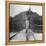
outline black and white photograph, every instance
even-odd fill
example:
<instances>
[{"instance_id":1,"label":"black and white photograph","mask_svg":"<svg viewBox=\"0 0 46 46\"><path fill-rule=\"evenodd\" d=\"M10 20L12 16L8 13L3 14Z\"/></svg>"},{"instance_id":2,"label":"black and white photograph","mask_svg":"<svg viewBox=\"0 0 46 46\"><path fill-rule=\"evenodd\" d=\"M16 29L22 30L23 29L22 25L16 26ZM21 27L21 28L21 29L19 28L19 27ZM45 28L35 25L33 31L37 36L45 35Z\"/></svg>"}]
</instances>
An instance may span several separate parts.
<instances>
[{"instance_id":1,"label":"black and white photograph","mask_svg":"<svg viewBox=\"0 0 46 46\"><path fill-rule=\"evenodd\" d=\"M14 4L10 4L10 39L9 37L10 41L10 42L19 41L31 41L38 40L42 40L42 32L43 34L42 27L43 26L42 19L42 6L30 5L20 5Z\"/></svg>"}]
</instances>

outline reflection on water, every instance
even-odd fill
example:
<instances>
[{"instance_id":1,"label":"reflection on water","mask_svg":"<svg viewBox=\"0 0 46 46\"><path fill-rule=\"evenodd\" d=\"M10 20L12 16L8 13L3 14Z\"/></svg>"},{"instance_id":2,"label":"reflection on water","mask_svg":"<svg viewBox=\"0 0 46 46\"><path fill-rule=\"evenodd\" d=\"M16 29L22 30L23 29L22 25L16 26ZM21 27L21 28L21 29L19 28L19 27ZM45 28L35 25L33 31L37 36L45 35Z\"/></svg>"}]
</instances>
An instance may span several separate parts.
<instances>
[{"instance_id":1,"label":"reflection on water","mask_svg":"<svg viewBox=\"0 0 46 46\"><path fill-rule=\"evenodd\" d=\"M42 40L42 33L34 33L34 32L32 32L31 30L28 30L28 33L26 33L26 29L24 29L23 30L17 33L17 32L15 33L15 32L14 33L12 32L10 33L10 37L12 37L11 39L11 41L32 41L32 40ZM27 40L27 38L29 39ZM15 35L15 36L14 35ZM13 36L14 36L14 37Z\"/></svg>"}]
</instances>

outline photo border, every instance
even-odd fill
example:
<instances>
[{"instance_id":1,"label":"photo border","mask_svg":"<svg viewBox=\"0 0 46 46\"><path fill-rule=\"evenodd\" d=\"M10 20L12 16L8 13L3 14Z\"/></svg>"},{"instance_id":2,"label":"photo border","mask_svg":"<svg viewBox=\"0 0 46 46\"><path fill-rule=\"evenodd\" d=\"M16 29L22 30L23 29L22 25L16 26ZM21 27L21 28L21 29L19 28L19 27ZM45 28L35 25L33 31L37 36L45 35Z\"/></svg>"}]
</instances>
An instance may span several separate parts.
<instances>
[{"instance_id":1,"label":"photo border","mask_svg":"<svg viewBox=\"0 0 46 46\"><path fill-rule=\"evenodd\" d=\"M11 45L20 44L28 44L41 43L45 43L45 3L32 2L26 2L14 1L6 1L6 45L10 45L13 44ZM10 4L14 4L25 5L31 5L42 6L42 17L43 27L43 31L42 29L43 33L42 38L43 40L30 41L29 42L25 41L20 41L22 42L18 41L10 43L9 36L10 38L10 33L8 32L10 32L9 28L10 24L9 26L10 21L9 23L10 19Z\"/></svg>"}]
</instances>

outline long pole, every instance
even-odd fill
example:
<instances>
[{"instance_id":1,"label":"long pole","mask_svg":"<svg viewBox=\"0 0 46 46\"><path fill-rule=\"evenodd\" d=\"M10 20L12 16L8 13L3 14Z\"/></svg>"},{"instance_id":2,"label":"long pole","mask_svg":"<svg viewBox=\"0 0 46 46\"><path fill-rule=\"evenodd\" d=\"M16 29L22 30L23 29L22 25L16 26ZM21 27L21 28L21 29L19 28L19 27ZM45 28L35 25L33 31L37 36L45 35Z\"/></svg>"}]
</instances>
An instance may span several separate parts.
<instances>
[{"instance_id":1,"label":"long pole","mask_svg":"<svg viewBox=\"0 0 46 46\"><path fill-rule=\"evenodd\" d=\"M28 32L29 26L29 22L30 21L26 20L26 38L28 42Z\"/></svg>"}]
</instances>

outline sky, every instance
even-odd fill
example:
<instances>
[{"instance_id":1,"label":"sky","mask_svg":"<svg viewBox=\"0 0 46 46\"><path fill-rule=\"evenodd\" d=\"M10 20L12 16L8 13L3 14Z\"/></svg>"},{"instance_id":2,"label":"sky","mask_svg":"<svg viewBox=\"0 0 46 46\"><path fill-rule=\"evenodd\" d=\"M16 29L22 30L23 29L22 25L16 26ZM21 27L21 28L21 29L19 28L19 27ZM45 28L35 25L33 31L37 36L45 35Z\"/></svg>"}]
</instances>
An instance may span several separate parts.
<instances>
[{"instance_id":1,"label":"sky","mask_svg":"<svg viewBox=\"0 0 46 46\"><path fill-rule=\"evenodd\" d=\"M34 6L30 5L19 5L11 4L10 7L10 16L13 17L21 12L26 11L30 8L31 8L31 11L38 13L40 15L42 15L42 6L36 6L32 5Z\"/></svg>"}]
</instances>

